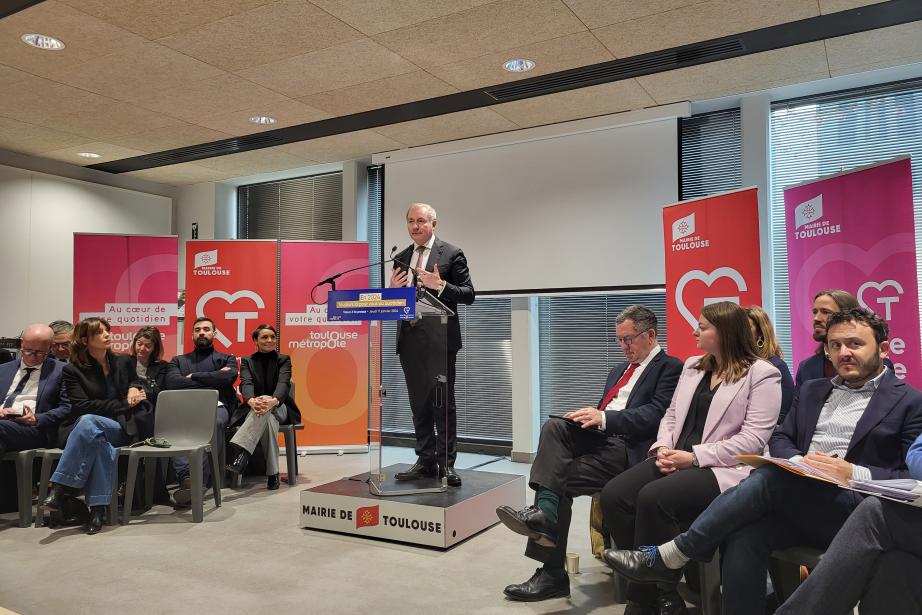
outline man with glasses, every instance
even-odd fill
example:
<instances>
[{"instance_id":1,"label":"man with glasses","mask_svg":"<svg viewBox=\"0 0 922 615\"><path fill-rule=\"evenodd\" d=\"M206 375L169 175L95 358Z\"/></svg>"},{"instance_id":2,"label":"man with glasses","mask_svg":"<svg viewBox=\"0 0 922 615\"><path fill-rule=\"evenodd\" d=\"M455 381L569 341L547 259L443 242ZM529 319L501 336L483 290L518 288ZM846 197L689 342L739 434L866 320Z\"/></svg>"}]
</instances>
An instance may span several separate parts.
<instances>
[{"instance_id":1,"label":"man with glasses","mask_svg":"<svg viewBox=\"0 0 922 615\"><path fill-rule=\"evenodd\" d=\"M65 320L57 320L49 323L49 327L53 330L53 336L51 348L51 352L58 361L69 362L70 350L74 328L73 324Z\"/></svg>"},{"instance_id":2,"label":"man with glasses","mask_svg":"<svg viewBox=\"0 0 922 615\"><path fill-rule=\"evenodd\" d=\"M34 324L26 328L21 337L20 360L0 365L0 394L3 398L0 408L0 455L7 452L57 445L57 426L72 410L66 394L62 389L62 372L64 365L49 354L53 336L53 330L45 324Z\"/></svg>"},{"instance_id":3,"label":"man with glasses","mask_svg":"<svg viewBox=\"0 0 922 615\"><path fill-rule=\"evenodd\" d=\"M645 459L666 409L670 402L682 368L682 362L664 353L657 343L657 319L653 312L641 305L632 305L622 311L615 320L617 340L626 360L611 370L598 407L586 407L549 419L542 428L535 460L531 469L529 484L536 492L535 504L519 511L503 505L496 510L500 520L513 531L529 538L525 555L544 564L528 581L506 587L504 594L512 600L536 601L569 595L569 580L564 567L567 539L574 496L596 494L612 478L631 466Z\"/></svg>"}]
</instances>

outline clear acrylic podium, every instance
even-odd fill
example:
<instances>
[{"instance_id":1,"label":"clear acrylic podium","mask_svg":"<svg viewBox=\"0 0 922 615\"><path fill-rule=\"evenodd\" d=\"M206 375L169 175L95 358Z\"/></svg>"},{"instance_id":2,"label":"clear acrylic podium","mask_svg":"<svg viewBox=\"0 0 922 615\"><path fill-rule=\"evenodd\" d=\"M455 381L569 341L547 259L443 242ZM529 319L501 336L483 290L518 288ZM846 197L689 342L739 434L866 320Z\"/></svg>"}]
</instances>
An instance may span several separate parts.
<instances>
[{"instance_id":1,"label":"clear acrylic podium","mask_svg":"<svg viewBox=\"0 0 922 615\"><path fill-rule=\"evenodd\" d=\"M447 428L448 378L447 365L447 321L454 313L430 292L423 290L416 303L416 320L397 322L400 349L403 364L410 364L414 378L406 384L410 405L425 403L444 410L439 414L444 422L435 425L435 429L442 435ZM385 468L382 462L382 402L387 393L383 388L381 364L382 333L381 321L370 321L369 328L371 351L369 386L369 489L372 494L380 496L394 496L448 491L446 479L437 476L413 481L395 482L393 466ZM411 416L411 406L399 409ZM442 467L447 467L447 459L438 461Z\"/></svg>"}]
</instances>

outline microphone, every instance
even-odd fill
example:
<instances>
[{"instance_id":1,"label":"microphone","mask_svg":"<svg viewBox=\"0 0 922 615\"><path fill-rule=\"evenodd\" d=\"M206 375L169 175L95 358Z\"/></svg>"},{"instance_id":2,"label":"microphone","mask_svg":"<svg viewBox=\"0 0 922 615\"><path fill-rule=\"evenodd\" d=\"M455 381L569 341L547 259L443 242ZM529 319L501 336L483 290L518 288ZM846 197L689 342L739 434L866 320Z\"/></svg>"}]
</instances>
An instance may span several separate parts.
<instances>
[{"instance_id":1,"label":"microphone","mask_svg":"<svg viewBox=\"0 0 922 615\"><path fill-rule=\"evenodd\" d=\"M316 288L325 284L330 284L332 287L332 291L336 289L335 281L342 276L350 272L382 265L395 260L393 256L397 249L397 245L394 245L391 251L388 259L366 265L363 265L345 270L318 282L314 288Z\"/></svg>"}]
</instances>

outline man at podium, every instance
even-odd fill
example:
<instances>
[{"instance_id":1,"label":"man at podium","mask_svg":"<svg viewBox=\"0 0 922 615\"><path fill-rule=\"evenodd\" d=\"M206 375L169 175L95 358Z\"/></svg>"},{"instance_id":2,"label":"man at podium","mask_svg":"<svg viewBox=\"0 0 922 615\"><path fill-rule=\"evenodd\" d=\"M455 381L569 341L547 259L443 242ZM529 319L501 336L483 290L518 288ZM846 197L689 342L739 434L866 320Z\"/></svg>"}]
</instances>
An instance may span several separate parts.
<instances>
[{"instance_id":1,"label":"man at podium","mask_svg":"<svg viewBox=\"0 0 922 615\"><path fill-rule=\"evenodd\" d=\"M390 280L390 287L414 286L426 289L454 313L447 321L447 397L441 404L431 393L432 385L428 377L427 362L431 356L423 330L412 322L399 321L396 346L407 385L415 432L417 461L407 471L395 474L396 481L407 481L446 475L449 486L460 486L462 481L454 469L456 454L456 420L455 377L457 352L462 345L459 319L456 312L458 303L473 304L475 294L466 259L461 249L439 239L434 233L437 223L436 211L427 203L413 203L406 213L407 230L413 243L397 255Z\"/></svg>"}]
</instances>

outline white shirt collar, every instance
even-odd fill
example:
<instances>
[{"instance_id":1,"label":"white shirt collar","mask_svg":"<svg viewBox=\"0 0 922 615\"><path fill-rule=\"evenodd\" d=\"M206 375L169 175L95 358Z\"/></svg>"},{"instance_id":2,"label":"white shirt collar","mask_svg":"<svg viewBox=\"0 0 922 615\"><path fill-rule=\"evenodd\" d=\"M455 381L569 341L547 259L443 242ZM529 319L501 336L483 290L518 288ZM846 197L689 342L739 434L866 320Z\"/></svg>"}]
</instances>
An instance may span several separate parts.
<instances>
[{"instance_id":1,"label":"white shirt collar","mask_svg":"<svg viewBox=\"0 0 922 615\"><path fill-rule=\"evenodd\" d=\"M639 363L639 368L645 368L661 350L661 348L657 342L651 350L645 359Z\"/></svg>"},{"instance_id":2,"label":"white shirt collar","mask_svg":"<svg viewBox=\"0 0 922 615\"><path fill-rule=\"evenodd\" d=\"M427 250L431 250L434 243L436 237L433 232L426 244L424 244ZM415 251L418 247L418 245L414 243L413 250Z\"/></svg>"}]
</instances>

